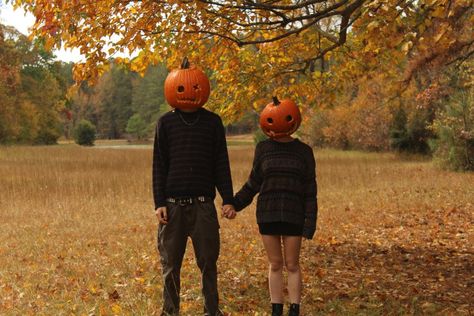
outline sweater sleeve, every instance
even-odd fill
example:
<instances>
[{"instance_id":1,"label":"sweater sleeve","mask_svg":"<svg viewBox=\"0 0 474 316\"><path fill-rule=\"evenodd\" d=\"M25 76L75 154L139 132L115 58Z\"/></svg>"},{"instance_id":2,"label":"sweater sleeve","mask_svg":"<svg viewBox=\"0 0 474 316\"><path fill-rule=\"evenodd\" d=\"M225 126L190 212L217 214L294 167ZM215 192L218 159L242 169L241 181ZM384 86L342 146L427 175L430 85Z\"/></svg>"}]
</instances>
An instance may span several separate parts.
<instances>
[{"instance_id":1,"label":"sweater sleeve","mask_svg":"<svg viewBox=\"0 0 474 316\"><path fill-rule=\"evenodd\" d=\"M226 141L225 135L225 131L224 127L220 118L218 120L215 139L215 158L216 156L214 175L215 173L215 183L218 191L222 198L224 204L234 204L233 197L233 190L231 174Z\"/></svg>"},{"instance_id":2,"label":"sweater sleeve","mask_svg":"<svg viewBox=\"0 0 474 316\"><path fill-rule=\"evenodd\" d=\"M159 120L156 127L155 134L153 152L153 169L152 173L153 185L153 193L154 199L155 209L159 207L166 206L166 198L165 194L166 182L168 171L168 165L169 167L168 158L169 156L167 143L166 132L162 120Z\"/></svg>"},{"instance_id":3,"label":"sweater sleeve","mask_svg":"<svg viewBox=\"0 0 474 316\"><path fill-rule=\"evenodd\" d=\"M305 191L305 219L303 232L303 236L308 239L312 239L315 233L316 229L316 225L318 209L317 200L317 192L316 169L316 165L314 155L312 150L310 149L307 160L307 167L308 167L306 180Z\"/></svg>"},{"instance_id":4,"label":"sweater sleeve","mask_svg":"<svg viewBox=\"0 0 474 316\"><path fill-rule=\"evenodd\" d=\"M255 196L260 190L263 180L259 163L259 146L257 145L254 156L253 164L251 172L247 181L240 190L236 194L234 198L236 211L240 211L250 204Z\"/></svg>"}]
</instances>

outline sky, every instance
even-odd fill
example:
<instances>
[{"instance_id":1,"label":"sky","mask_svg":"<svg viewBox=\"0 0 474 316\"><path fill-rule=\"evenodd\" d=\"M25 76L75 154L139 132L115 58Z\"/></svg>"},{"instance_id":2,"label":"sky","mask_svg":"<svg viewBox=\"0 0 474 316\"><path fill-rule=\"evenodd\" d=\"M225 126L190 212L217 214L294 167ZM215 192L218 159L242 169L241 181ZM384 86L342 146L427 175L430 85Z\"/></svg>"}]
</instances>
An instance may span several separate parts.
<instances>
[{"instance_id":1,"label":"sky","mask_svg":"<svg viewBox=\"0 0 474 316\"><path fill-rule=\"evenodd\" d=\"M34 22L34 17L31 13L26 13L21 9L14 10L10 4L4 4L5 0L0 0L0 23L6 25L13 26L23 34L28 35L29 33L28 29L33 26ZM54 53L56 55L57 59L66 62L76 62L84 60L84 57L80 54L78 49L70 50L63 49L59 50L55 50Z\"/></svg>"}]
</instances>

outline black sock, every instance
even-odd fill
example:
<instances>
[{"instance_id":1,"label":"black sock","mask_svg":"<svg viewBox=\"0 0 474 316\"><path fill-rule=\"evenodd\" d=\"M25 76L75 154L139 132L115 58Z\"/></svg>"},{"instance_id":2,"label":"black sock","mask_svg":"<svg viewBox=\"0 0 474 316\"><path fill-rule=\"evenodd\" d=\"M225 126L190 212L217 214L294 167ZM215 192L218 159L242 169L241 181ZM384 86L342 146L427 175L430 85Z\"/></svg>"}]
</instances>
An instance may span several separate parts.
<instances>
[{"instance_id":1,"label":"black sock","mask_svg":"<svg viewBox=\"0 0 474 316\"><path fill-rule=\"evenodd\" d=\"M272 316L282 316L283 314L283 304L279 303L272 303Z\"/></svg>"},{"instance_id":2,"label":"black sock","mask_svg":"<svg viewBox=\"0 0 474 316\"><path fill-rule=\"evenodd\" d=\"M299 316L300 308L300 304L298 304L292 303L291 305L290 303L289 316Z\"/></svg>"}]
</instances>

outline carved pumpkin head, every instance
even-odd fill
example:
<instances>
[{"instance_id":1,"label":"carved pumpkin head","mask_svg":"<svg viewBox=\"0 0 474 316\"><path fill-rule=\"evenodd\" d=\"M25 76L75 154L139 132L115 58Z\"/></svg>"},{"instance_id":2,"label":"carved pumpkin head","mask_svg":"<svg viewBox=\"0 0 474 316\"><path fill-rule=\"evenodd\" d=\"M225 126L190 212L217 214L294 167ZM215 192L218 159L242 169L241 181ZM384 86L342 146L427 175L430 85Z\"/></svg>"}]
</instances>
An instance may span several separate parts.
<instances>
[{"instance_id":1,"label":"carved pumpkin head","mask_svg":"<svg viewBox=\"0 0 474 316\"><path fill-rule=\"evenodd\" d=\"M279 138L291 135L293 133L297 130L301 122L301 115L297 106L293 101L286 99L280 101L277 97L273 97L273 102L266 105L260 116L260 125L264 133L271 138Z\"/></svg>"},{"instance_id":2,"label":"carved pumpkin head","mask_svg":"<svg viewBox=\"0 0 474 316\"><path fill-rule=\"evenodd\" d=\"M210 92L210 84L208 79L204 72L194 67L190 67L189 60L185 57L180 67L182 68L173 70L168 75L164 84L164 91L165 97L170 106L183 110L197 109L203 106L208 99Z\"/></svg>"}]
</instances>

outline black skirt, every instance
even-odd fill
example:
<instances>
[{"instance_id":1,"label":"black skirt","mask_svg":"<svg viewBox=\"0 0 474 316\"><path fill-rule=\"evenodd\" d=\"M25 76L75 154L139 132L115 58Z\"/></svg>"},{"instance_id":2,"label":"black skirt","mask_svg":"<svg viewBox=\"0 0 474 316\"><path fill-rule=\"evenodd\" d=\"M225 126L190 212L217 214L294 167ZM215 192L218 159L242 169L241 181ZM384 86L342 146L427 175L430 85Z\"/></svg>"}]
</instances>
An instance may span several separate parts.
<instances>
[{"instance_id":1,"label":"black skirt","mask_svg":"<svg viewBox=\"0 0 474 316\"><path fill-rule=\"evenodd\" d=\"M271 223L264 223L258 224L260 234L265 235L274 235L295 236L302 236L303 230L303 226L295 224L283 222L275 222Z\"/></svg>"}]
</instances>

